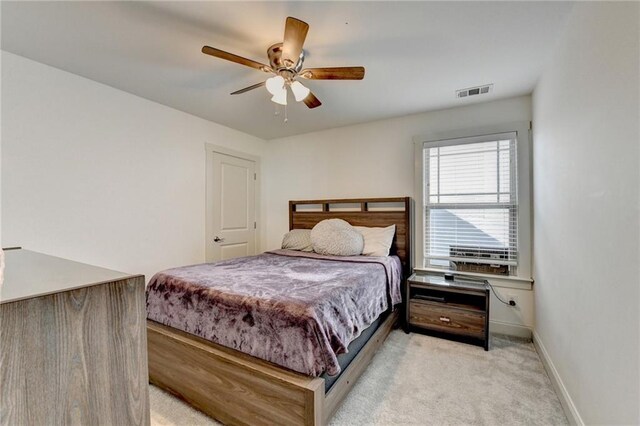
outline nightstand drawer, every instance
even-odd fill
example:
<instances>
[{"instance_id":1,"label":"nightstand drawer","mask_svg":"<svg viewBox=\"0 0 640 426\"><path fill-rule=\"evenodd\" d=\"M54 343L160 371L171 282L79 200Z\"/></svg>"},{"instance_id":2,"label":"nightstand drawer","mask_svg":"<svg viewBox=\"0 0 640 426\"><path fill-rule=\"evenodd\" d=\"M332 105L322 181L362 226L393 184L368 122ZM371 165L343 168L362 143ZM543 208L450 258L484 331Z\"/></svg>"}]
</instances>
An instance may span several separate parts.
<instances>
[{"instance_id":1,"label":"nightstand drawer","mask_svg":"<svg viewBox=\"0 0 640 426\"><path fill-rule=\"evenodd\" d=\"M485 337L485 323L486 315L482 312L476 312L443 306L432 303L427 303L411 300L409 308L409 323L414 326L440 331L481 338Z\"/></svg>"}]
</instances>

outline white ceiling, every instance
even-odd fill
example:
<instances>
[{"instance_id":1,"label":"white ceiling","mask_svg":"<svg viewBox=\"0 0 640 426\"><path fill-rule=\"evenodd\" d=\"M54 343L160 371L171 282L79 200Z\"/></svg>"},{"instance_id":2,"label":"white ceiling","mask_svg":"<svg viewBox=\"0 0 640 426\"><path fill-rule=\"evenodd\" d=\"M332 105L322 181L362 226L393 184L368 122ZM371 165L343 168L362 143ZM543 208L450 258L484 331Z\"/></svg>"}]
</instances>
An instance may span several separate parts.
<instances>
[{"instance_id":1,"label":"white ceiling","mask_svg":"<svg viewBox=\"0 0 640 426\"><path fill-rule=\"evenodd\" d=\"M550 53L571 9L571 3L545 2L150 2L14 2L2 1L2 49L88 78L265 139L269 139L368 121L530 93ZM294 16L311 24L304 50L308 52L305 67L361 65L367 67L364 81L306 81L323 105L313 111L290 101L287 124L274 114L275 107L265 89L260 88L242 95L230 96L230 92L261 81L268 74L202 54L199 49L206 44L266 63L266 48L282 40L286 16ZM454 90L486 83L495 83L493 94L465 100L455 99Z\"/></svg>"}]
</instances>

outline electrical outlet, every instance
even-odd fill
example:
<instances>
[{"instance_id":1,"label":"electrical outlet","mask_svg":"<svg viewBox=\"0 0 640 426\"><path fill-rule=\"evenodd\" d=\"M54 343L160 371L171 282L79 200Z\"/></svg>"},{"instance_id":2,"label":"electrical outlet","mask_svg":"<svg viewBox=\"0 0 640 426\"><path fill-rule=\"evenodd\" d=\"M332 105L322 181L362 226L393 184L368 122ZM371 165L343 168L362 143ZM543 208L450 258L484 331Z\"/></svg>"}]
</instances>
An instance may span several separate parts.
<instances>
[{"instance_id":1,"label":"electrical outlet","mask_svg":"<svg viewBox=\"0 0 640 426\"><path fill-rule=\"evenodd\" d=\"M518 302L517 297L513 294L508 294L507 297L507 302L513 307L514 307L518 306Z\"/></svg>"}]
</instances>

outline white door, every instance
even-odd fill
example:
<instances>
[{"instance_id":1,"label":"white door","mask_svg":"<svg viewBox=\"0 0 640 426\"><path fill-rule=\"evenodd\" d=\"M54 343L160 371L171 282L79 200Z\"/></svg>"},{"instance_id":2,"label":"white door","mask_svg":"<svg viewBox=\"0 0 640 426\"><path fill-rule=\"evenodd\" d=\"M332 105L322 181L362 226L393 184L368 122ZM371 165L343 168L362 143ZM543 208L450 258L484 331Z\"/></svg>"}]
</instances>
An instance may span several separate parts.
<instances>
[{"instance_id":1,"label":"white door","mask_svg":"<svg viewBox=\"0 0 640 426\"><path fill-rule=\"evenodd\" d=\"M220 153L207 151L207 227L206 256L208 262L228 259L243 256L254 255L256 251L256 229L255 200L256 166L254 161Z\"/></svg>"}]
</instances>

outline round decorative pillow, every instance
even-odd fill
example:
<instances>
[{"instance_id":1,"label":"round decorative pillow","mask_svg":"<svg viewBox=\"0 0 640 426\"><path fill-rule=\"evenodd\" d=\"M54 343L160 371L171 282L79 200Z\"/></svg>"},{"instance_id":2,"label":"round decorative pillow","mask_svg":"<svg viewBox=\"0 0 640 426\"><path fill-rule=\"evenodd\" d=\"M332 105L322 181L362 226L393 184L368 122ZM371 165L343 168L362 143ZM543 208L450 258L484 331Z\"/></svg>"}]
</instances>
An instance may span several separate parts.
<instances>
[{"instance_id":1,"label":"round decorative pillow","mask_svg":"<svg viewBox=\"0 0 640 426\"><path fill-rule=\"evenodd\" d=\"M309 252L313 251L311 240L311 230L307 229L293 229L284 235L281 247L283 249L295 250Z\"/></svg>"},{"instance_id":2,"label":"round decorative pillow","mask_svg":"<svg viewBox=\"0 0 640 426\"><path fill-rule=\"evenodd\" d=\"M364 246L364 239L361 233L347 222L341 219L328 219L322 221L315 225L311 232L311 241L314 251L320 254L340 256L352 256L361 254Z\"/></svg>"}]
</instances>

